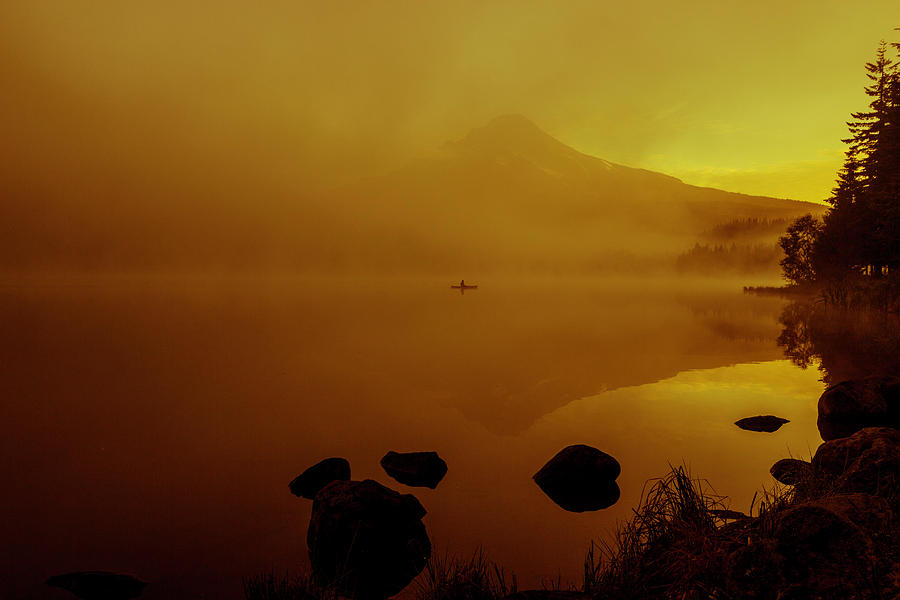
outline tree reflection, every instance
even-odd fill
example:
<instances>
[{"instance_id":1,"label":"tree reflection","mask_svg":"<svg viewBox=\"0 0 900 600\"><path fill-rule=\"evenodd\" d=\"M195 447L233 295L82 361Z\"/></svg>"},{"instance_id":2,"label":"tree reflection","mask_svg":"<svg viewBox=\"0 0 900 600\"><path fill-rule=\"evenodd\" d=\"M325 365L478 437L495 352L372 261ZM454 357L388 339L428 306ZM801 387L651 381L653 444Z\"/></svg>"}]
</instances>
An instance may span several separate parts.
<instances>
[{"instance_id":1,"label":"tree reflection","mask_svg":"<svg viewBox=\"0 0 900 600\"><path fill-rule=\"evenodd\" d=\"M822 380L829 385L845 380L876 375L900 375L900 319L895 315L880 311L864 310L839 310L816 301L794 301L783 308L779 321L783 328L777 342L789 359L799 367L805 369L815 364L822 373Z\"/></svg>"}]
</instances>

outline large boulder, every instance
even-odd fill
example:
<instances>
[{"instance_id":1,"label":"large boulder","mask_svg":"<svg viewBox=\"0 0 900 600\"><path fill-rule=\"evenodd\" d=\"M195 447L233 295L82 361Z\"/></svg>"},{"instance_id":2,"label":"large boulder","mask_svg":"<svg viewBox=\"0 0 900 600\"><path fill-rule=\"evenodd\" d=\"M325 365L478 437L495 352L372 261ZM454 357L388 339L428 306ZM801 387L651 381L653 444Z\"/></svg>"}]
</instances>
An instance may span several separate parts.
<instances>
[{"instance_id":1,"label":"large boulder","mask_svg":"<svg viewBox=\"0 0 900 600\"><path fill-rule=\"evenodd\" d=\"M778 461L771 467L770 472L774 479L786 485L795 485L800 482L811 477L813 472L811 463L797 459L790 458L786 458Z\"/></svg>"},{"instance_id":2,"label":"large boulder","mask_svg":"<svg viewBox=\"0 0 900 600\"><path fill-rule=\"evenodd\" d=\"M888 565L884 569L886 573L883 579L883 584L881 597L883 598L895 600L900 597L900 562L896 562Z\"/></svg>"},{"instance_id":3,"label":"large boulder","mask_svg":"<svg viewBox=\"0 0 900 600\"><path fill-rule=\"evenodd\" d=\"M289 489L295 496L313 499L320 490L333 481L341 480L346 482L351 476L350 464L346 459L338 457L325 459L310 467L290 482Z\"/></svg>"},{"instance_id":4,"label":"large boulder","mask_svg":"<svg viewBox=\"0 0 900 600\"><path fill-rule=\"evenodd\" d=\"M865 427L882 426L900 426L900 377L871 377L862 379L845 381L829 387L821 396L818 403L818 426L823 439L829 440L848 436Z\"/></svg>"},{"instance_id":5,"label":"large boulder","mask_svg":"<svg viewBox=\"0 0 900 600\"><path fill-rule=\"evenodd\" d=\"M776 550L784 559L785 579L796 586L832 597L848 597L871 588L875 558L872 542L863 530L840 512L843 507L826 502L814 502L791 507L777 517L774 533L777 544Z\"/></svg>"},{"instance_id":6,"label":"large boulder","mask_svg":"<svg viewBox=\"0 0 900 600\"><path fill-rule=\"evenodd\" d=\"M876 587L874 568L876 557L872 537L867 533L868 519L864 514L869 508L884 509L880 499L875 498L874 503L858 494L858 498L828 498L793 506L777 513L771 522L769 534L733 551L729 557L729 577L732 587L743 590L747 598L849 598L870 597ZM855 523L856 518L862 525Z\"/></svg>"},{"instance_id":7,"label":"large boulder","mask_svg":"<svg viewBox=\"0 0 900 600\"><path fill-rule=\"evenodd\" d=\"M890 503L884 498L866 493L841 493L823 497L808 504L824 508L841 516L860 528L872 539L876 541L881 537L890 533L885 524L893 523L893 513Z\"/></svg>"},{"instance_id":8,"label":"large boulder","mask_svg":"<svg viewBox=\"0 0 900 600\"><path fill-rule=\"evenodd\" d=\"M777 591L786 587L784 575L784 558L776 550L777 544L775 540L764 538L737 548L729 554L727 562L727 571L726 575L729 587L743 591L747 598L776 598Z\"/></svg>"},{"instance_id":9,"label":"large boulder","mask_svg":"<svg viewBox=\"0 0 900 600\"><path fill-rule=\"evenodd\" d=\"M886 427L863 428L849 437L828 441L820 445L812 460L813 469L834 478L836 489L840 491L876 494L890 494L900 488L900 430Z\"/></svg>"},{"instance_id":10,"label":"large boulder","mask_svg":"<svg viewBox=\"0 0 900 600\"><path fill-rule=\"evenodd\" d=\"M325 586L332 587L341 595L359 600L382 600L398 593L423 569L431 553L431 545L424 525L421 520L427 512L414 496L396 492L372 480L358 481L334 481L319 491L314 500L307 538L308 549L314 576Z\"/></svg>"},{"instance_id":11,"label":"large boulder","mask_svg":"<svg viewBox=\"0 0 900 600\"><path fill-rule=\"evenodd\" d=\"M67 590L77 597L86 600L128 600L139 597L147 583L127 574L102 571L82 571L53 576L45 580L48 586Z\"/></svg>"},{"instance_id":12,"label":"large boulder","mask_svg":"<svg viewBox=\"0 0 900 600\"><path fill-rule=\"evenodd\" d=\"M381 460L380 464L387 474L402 484L410 486L435 488L445 475L448 469L446 462L435 452L419 452L399 453L390 450Z\"/></svg>"},{"instance_id":13,"label":"large boulder","mask_svg":"<svg viewBox=\"0 0 900 600\"><path fill-rule=\"evenodd\" d=\"M758 416L748 417L740 419L734 423L739 428L750 431L771 433L777 431L783 425L789 422L789 420L779 417L771 415L760 415Z\"/></svg>"},{"instance_id":14,"label":"large boulder","mask_svg":"<svg viewBox=\"0 0 900 600\"><path fill-rule=\"evenodd\" d=\"M564 509L573 512L580 512L603 509L612 505L619 499L620 491L615 481L621 470L619 463L611 456L593 447L579 444L566 447L558 453L539 470L533 477L538 486L555 502Z\"/></svg>"}]
</instances>

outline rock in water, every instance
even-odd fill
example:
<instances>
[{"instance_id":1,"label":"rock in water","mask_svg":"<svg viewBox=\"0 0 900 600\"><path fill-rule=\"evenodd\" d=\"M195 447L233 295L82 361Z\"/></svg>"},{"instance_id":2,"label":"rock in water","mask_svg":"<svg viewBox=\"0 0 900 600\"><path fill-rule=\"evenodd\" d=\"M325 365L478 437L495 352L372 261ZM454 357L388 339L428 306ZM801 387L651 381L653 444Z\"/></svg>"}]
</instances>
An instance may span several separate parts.
<instances>
[{"instance_id":1,"label":"rock in water","mask_svg":"<svg viewBox=\"0 0 900 600\"><path fill-rule=\"evenodd\" d=\"M738 427L745 430L760 432L766 432L770 433L778 430L784 424L789 422L789 420L771 415L761 415L741 419L735 422Z\"/></svg>"},{"instance_id":2,"label":"rock in water","mask_svg":"<svg viewBox=\"0 0 900 600\"><path fill-rule=\"evenodd\" d=\"M438 456L437 452L419 452L399 453L390 450L379 462L387 474L402 484L410 486L435 488L445 475L448 469L446 462Z\"/></svg>"},{"instance_id":3,"label":"rock in water","mask_svg":"<svg viewBox=\"0 0 900 600\"><path fill-rule=\"evenodd\" d=\"M786 485L794 485L812 475L812 465L808 462L797 459L790 458L786 458L778 461L771 467L770 472L774 479Z\"/></svg>"},{"instance_id":4,"label":"rock in water","mask_svg":"<svg viewBox=\"0 0 900 600\"><path fill-rule=\"evenodd\" d=\"M424 525L421 520L427 512L413 495L396 492L372 480L358 481L334 481L321 490L314 499L307 540L310 559L315 576L326 585L333 585L339 594L359 600L382 600L398 593L423 569L431 553L431 545Z\"/></svg>"},{"instance_id":5,"label":"rock in water","mask_svg":"<svg viewBox=\"0 0 900 600\"><path fill-rule=\"evenodd\" d=\"M818 401L818 424L821 435L826 441L848 436L865 427L900 426L900 377L870 377L864 379L844 381L827 388Z\"/></svg>"},{"instance_id":6,"label":"rock in water","mask_svg":"<svg viewBox=\"0 0 900 600\"><path fill-rule=\"evenodd\" d=\"M46 580L46 584L51 587L55 587L67 590L77 597L86 600L127 600L139 597L147 583L129 575L103 571L85 571L53 576Z\"/></svg>"},{"instance_id":7,"label":"rock in water","mask_svg":"<svg viewBox=\"0 0 900 600\"><path fill-rule=\"evenodd\" d=\"M581 512L601 509L611 506L618 500L620 492L615 480L621 471L619 463L611 456L593 447L578 444L564 448L541 468L533 477L538 486L555 502L564 509L573 512Z\"/></svg>"},{"instance_id":8,"label":"rock in water","mask_svg":"<svg viewBox=\"0 0 900 600\"><path fill-rule=\"evenodd\" d=\"M346 481L351 478L350 462L343 458L335 457L325 459L309 468L290 482L289 487L292 494L312 500L320 490L333 481L339 480Z\"/></svg>"}]
</instances>

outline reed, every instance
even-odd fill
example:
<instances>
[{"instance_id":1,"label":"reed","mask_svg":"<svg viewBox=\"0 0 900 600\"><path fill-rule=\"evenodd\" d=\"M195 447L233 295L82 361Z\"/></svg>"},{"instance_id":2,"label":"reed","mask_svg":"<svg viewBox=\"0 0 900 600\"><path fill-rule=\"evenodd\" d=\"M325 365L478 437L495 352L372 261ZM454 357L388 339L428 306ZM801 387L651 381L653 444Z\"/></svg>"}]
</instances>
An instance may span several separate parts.
<instances>
[{"instance_id":1,"label":"reed","mask_svg":"<svg viewBox=\"0 0 900 600\"><path fill-rule=\"evenodd\" d=\"M274 570L245 578L241 581L245 600L337 600L338 596L333 590L325 588L318 584L310 574L299 574L277 573Z\"/></svg>"},{"instance_id":2,"label":"reed","mask_svg":"<svg viewBox=\"0 0 900 600\"><path fill-rule=\"evenodd\" d=\"M509 574L500 566L487 559L482 549L478 548L469 558L452 557L445 553L441 554L434 553L416 582L415 596L417 600L496 600L518 591L515 574Z\"/></svg>"}]
</instances>

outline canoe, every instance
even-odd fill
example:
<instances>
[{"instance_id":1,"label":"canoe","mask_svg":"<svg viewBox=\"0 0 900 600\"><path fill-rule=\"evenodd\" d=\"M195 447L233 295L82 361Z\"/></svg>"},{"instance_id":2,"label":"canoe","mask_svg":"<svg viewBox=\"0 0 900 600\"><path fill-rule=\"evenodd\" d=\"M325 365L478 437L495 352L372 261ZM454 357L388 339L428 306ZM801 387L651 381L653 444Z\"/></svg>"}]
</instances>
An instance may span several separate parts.
<instances>
[{"instance_id":1,"label":"canoe","mask_svg":"<svg viewBox=\"0 0 900 600\"><path fill-rule=\"evenodd\" d=\"M449 286L454 289L477 289L479 285L464 285L462 286L458 284L454 285Z\"/></svg>"}]
</instances>

